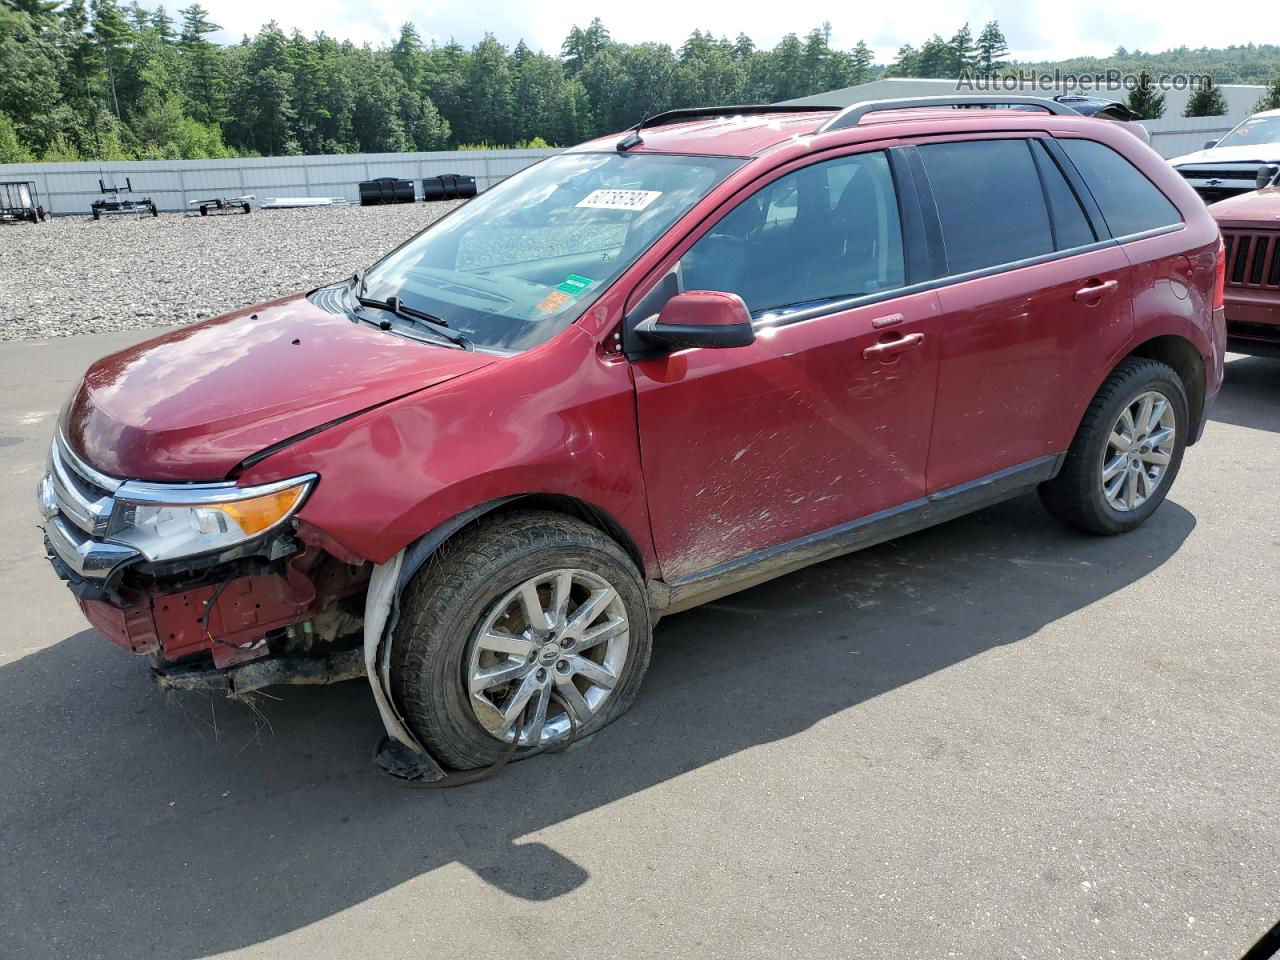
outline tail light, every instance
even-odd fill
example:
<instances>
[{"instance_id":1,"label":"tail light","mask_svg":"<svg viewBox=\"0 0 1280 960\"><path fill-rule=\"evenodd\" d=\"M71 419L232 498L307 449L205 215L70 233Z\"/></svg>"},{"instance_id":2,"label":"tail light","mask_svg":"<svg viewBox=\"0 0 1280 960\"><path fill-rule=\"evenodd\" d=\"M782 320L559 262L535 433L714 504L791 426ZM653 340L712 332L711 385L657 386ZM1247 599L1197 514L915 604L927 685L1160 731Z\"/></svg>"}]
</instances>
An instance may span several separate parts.
<instances>
[{"instance_id":1,"label":"tail light","mask_svg":"<svg viewBox=\"0 0 1280 960\"><path fill-rule=\"evenodd\" d=\"M1216 270L1214 284L1212 306L1215 311L1225 308L1225 291L1226 271L1227 267L1225 245L1220 234L1217 250Z\"/></svg>"}]
</instances>

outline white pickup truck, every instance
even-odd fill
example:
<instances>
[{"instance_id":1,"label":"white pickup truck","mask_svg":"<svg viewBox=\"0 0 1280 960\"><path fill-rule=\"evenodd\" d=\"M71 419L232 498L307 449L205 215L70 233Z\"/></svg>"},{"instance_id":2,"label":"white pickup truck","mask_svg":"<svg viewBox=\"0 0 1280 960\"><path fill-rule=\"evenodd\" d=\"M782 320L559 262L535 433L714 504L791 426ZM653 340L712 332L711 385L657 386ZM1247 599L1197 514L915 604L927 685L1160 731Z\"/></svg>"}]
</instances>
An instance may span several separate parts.
<instances>
[{"instance_id":1,"label":"white pickup truck","mask_svg":"<svg viewBox=\"0 0 1280 960\"><path fill-rule=\"evenodd\" d=\"M1280 110L1269 110L1252 115L1219 140L1207 142L1203 150L1171 159L1170 163L1208 204L1254 190L1268 184L1259 182L1259 171L1269 181L1274 180L1275 170L1270 168L1280 163Z\"/></svg>"}]
</instances>

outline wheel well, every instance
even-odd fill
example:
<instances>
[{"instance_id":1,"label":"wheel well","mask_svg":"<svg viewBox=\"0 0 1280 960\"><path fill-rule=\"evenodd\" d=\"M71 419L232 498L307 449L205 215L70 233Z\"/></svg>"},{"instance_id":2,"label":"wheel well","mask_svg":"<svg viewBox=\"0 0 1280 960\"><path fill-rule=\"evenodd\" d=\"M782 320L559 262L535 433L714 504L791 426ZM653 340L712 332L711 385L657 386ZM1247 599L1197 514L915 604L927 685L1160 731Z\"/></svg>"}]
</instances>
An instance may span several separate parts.
<instances>
[{"instance_id":1,"label":"wheel well","mask_svg":"<svg viewBox=\"0 0 1280 960\"><path fill-rule=\"evenodd\" d=\"M462 527L448 535L450 539L483 517L519 510L539 509L568 515L577 518L601 531L625 550L635 564L642 578L647 578L645 560L637 545L625 527L605 511L589 503L567 495L547 494L528 494L509 498L494 503L490 509L481 509L473 514Z\"/></svg>"},{"instance_id":2,"label":"wheel well","mask_svg":"<svg viewBox=\"0 0 1280 960\"><path fill-rule=\"evenodd\" d=\"M1156 360L1169 366L1178 374L1186 390L1191 421L1188 435L1192 438L1199 437L1199 423L1202 416L1205 396L1205 369L1203 360L1198 350L1188 339L1175 335L1163 335L1145 342L1130 352L1126 358L1134 356Z\"/></svg>"}]
</instances>

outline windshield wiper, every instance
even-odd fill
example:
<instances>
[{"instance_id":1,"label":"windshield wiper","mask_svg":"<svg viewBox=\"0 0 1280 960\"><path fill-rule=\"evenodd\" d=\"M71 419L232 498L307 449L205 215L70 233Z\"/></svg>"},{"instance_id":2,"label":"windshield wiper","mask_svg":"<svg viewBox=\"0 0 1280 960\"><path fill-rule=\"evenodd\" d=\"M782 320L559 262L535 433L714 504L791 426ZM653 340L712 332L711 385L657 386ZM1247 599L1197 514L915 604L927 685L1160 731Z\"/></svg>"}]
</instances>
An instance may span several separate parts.
<instances>
[{"instance_id":1,"label":"windshield wiper","mask_svg":"<svg viewBox=\"0 0 1280 960\"><path fill-rule=\"evenodd\" d=\"M355 298L360 306L383 310L422 328L464 350L474 351L474 345L470 339L463 334L448 327L447 322L440 318L406 305L394 296L381 300L358 296Z\"/></svg>"}]
</instances>

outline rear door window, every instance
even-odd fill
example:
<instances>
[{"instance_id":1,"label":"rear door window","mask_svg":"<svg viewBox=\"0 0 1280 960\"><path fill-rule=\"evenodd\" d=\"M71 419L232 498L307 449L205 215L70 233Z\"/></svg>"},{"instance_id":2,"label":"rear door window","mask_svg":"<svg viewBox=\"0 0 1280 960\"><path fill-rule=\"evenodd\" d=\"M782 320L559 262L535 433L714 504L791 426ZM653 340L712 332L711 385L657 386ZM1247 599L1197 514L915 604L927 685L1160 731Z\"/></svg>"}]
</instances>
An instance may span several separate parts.
<instances>
[{"instance_id":1,"label":"rear door window","mask_svg":"<svg viewBox=\"0 0 1280 960\"><path fill-rule=\"evenodd\" d=\"M947 142L922 145L919 150L937 206L948 263L948 273L954 275L1006 264L1054 252L1054 240L1040 179L1026 139Z\"/></svg>"},{"instance_id":2,"label":"rear door window","mask_svg":"<svg viewBox=\"0 0 1280 960\"><path fill-rule=\"evenodd\" d=\"M1084 139L1062 138L1057 141L1080 173L1101 210L1113 237L1121 237L1182 223L1182 218L1178 210L1151 181L1119 153L1104 144Z\"/></svg>"}]
</instances>

